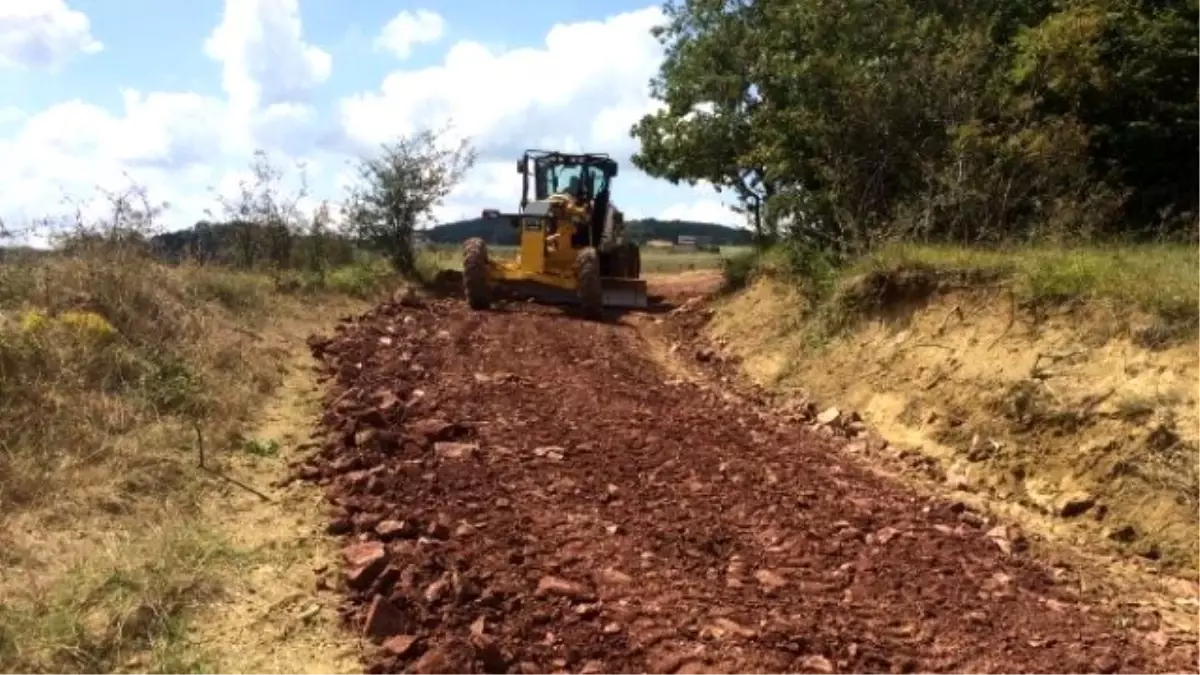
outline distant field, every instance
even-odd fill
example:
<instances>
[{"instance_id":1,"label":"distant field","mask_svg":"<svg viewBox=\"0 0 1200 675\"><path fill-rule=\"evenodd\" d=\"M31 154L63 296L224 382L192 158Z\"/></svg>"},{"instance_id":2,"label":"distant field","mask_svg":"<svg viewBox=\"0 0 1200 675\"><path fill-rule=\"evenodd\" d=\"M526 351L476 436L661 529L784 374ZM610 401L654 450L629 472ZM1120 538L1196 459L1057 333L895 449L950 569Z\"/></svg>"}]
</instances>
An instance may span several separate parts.
<instances>
[{"instance_id":1,"label":"distant field","mask_svg":"<svg viewBox=\"0 0 1200 675\"><path fill-rule=\"evenodd\" d=\"M671 273L702 269L715 269L721 266L722 260L749 250L748 247L729 246L721 248L719 253L701 252L683 252L647 247L642 247L642 270L644 274ZM461 269L461 249L455 245L432 247L423 254L430 263L440 269ZM497 258L509 259L515 256L518 249L514 246L489 246L489 254Z\"/></svg>"}]
</instances>

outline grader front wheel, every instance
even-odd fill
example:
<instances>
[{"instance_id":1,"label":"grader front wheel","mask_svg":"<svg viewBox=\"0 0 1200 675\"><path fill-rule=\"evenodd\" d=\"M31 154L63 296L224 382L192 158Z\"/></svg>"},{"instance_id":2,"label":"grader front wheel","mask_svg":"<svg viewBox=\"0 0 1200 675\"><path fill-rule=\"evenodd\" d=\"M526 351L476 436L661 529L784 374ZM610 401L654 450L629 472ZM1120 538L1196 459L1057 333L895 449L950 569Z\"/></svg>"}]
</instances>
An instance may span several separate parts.
<instances>
[{"instance_id":1,"label":"grader front wheel","mask_svg":"<svg viewBox=\"0 0 1200 675\"><path fill-rule=\"evenodd\" d=\"M465 295L468 303L472 309L479 310L487 309L490 305L490 292L487 275L488 265L488 254L486 244L481 238L471 238L464 243L463 256L463 274Z\"/></svg>"},{"instance_id":2,"label":"grader front wheel","mask_svg":"<svg viewBox=\"0 0 1200 675\"><path fill-rule=\"evenodd\" d=\"M578 255L576 264L577 268L577 284L581 307L584 315L589 318L596 319L601 318L603 303L603 291L601 282L600 265L598 254L594 248L585 248Z\"/></svg>"}]
</instances>

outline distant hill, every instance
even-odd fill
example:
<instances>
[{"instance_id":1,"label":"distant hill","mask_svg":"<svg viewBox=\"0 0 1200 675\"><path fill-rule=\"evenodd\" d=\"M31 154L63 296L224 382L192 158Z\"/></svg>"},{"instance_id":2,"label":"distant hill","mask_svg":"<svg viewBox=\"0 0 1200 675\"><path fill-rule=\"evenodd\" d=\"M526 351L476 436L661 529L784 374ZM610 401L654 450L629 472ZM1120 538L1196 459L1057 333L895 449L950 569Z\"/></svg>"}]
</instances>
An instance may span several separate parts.
<instances>
[{"instance_id":1,"label":"distant hill","mask_svg":"<svg viewBox=\"0 0 1200 675\"><path fill-rule=\"evenodd\" d=\"M189 228L154 235L145 242L150 253L170 263L188 259L204 262L230 263L239 260L263 261L284 258L294 265L320 251L322 258L335 265L353 261L363 244L344 234L328 231L320 239L247 223L201 221ZM715 246L746 246L752 244L752 233L748 230L704 222L650 219L627 221L626 226L632 238L642 244L652 240L676 241L681 236L709 237ZM518 244L518 233L506 219L470 219L441 225L418 232L430 243L451 245L459 244L472 237L480 237L492 245L509 246ZM0 247L0 263L55 253L19 247Z\"/></svg>"},{"instance_id":2,"label":"distant hill","mask_svg":"<svg viewBox=\"0 0 1200 675\"><path fill-rule=\"evenodd\" d=\"M674 241L680 236L711 237L713 243L720 246L750 246L752 233L748 230L710 223L676 220L640 219L626 222L626 226L632 238L641 243L655 239ZM518 241L518 233L507 220L478 218L443 224L422 232L430 242L442 244L458 244L472 237L479 237L493 245L515 245Z\"/></svg>"}]
</instances>

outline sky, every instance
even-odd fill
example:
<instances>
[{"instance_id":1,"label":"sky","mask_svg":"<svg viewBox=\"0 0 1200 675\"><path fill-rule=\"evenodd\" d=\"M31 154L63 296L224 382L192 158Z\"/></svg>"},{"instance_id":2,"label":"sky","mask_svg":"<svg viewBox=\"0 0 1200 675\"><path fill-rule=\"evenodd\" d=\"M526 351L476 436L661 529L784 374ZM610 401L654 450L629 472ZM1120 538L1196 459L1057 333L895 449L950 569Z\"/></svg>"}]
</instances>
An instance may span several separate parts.
<instances>
[{"instance_id":1,"label":"sky","mask_svg":"<svg viewBox=\"0 0 1200 675\"><path fill-rule=\"evenodd\" d=\"M146 188L152 200L170 204L162 220L167 229L186 227L219 207L218 195L235 196L256 150L266 151L274 165L288 170L289 186L297 187L302 164L309 194L302 206L313 210L322 199L337 203L352 180L354 160L413 130L451 125L453 133L469 137L480 155L476 166L435 213L441 221L477 216L483 208L516 209L520 187L515 161L525 147L607 152L621 163L613 200L631 217L681 218L732 224L743 223L709 186L674 186L639 173L628 161L637 148L628 128L656 105L647 91L663 52L649 30L663 20L659 3L642 0L530 0L521 4L476 0L191 0L0 0L0 217L10 229L80 208L87 214L102 214L98 190L120 190L133 182Z\"/></svg>"}]
</instances>

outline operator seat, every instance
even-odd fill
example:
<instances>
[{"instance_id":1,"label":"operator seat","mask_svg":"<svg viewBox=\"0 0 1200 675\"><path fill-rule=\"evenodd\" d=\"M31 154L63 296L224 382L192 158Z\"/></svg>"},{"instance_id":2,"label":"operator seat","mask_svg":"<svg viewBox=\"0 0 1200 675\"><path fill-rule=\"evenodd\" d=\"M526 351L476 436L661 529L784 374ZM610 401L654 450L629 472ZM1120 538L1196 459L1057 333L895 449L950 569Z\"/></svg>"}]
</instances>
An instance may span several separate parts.
<instances>
[{"instance_id":1,"label":"operator seat","mask_svg":"<svg viewBox=\"0 0 1200 675\"><path fill-rule=\"evenodd\" d=\"M570 178L565 192L570 195L575 199L578 200L582 199L582 190L583 186L581 177L576 176Z\"/></svg>"},{"instance_id":2,"label":"operator seat","mask_svg":"<svg viewBox=\"0 0 1200 675\"><path fill-rule=\"evenodd\" d=\"M608 207L610 200L609 189L605 189L596 195L593 201L591 218L587 226L576 231L572 238L572 247L576 249L592 246L599 248L602 240Z\"/></svg>"}]
</instances>

